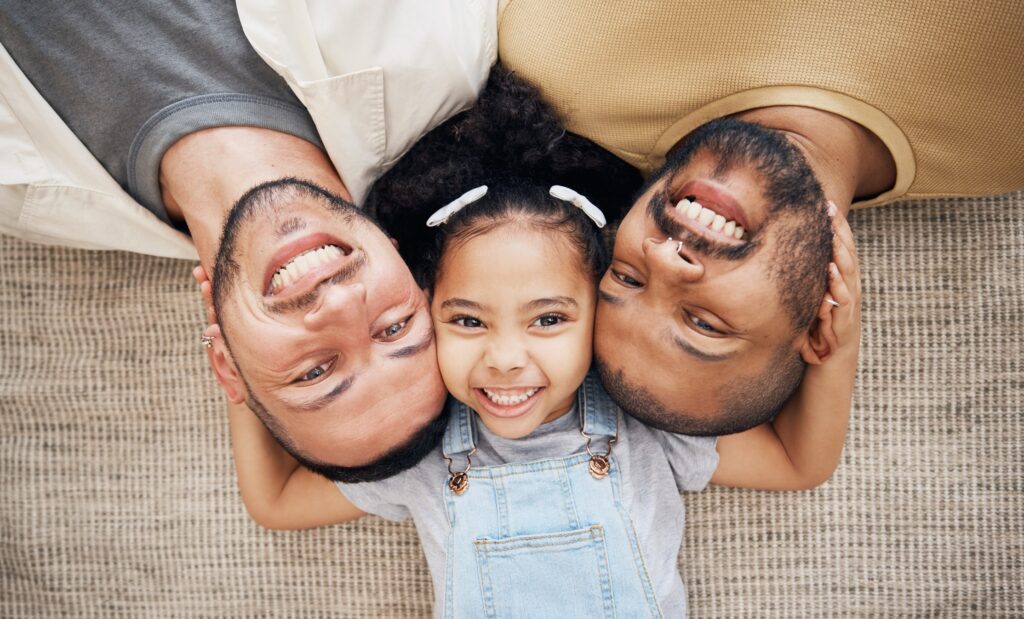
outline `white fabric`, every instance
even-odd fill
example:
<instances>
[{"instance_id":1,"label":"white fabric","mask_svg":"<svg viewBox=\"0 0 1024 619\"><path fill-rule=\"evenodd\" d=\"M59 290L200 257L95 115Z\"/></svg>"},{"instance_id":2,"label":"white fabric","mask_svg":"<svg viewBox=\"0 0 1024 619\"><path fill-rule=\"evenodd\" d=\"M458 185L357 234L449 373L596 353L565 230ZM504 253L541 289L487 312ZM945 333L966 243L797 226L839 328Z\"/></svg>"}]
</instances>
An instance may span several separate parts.
<instances>
[{"instance_id":1,"label":"white fabric","mask_svg":"<svg viewBox=\"0 0 1024 619\"><path fill-rule=\"evenodd\" d=\"M0 232L45 244L57 244L89 249L117 249L177 258L196 259L196 252L188 237L164 224L152 213L134 201L106 171L64 123L23 74L5 48L0 44Z\"/></svg>"},{"instance_id":2,"label":"white fabric","mask_svg":"<svg viewBox=\"0 0 1024 619\"><path fill-rule=\"evenodd\" d=\"M396 162L423 134L474 103L496 58L496 0L388 0L236 0L243 29L257 53L286 80L312 116L329 155L356 203L361 203L373 181Z\"/></svg>"},{"instance_id":3,"label":"white fabric","mask_svg":"<svg viewBox=\"0 0 1024 619\"><path fill-rule=\"evenodd\" d=\"M374 179L384 172L423 134L474 102L496 57L496 0L404 1L350 0L238 0L238 10L245 33L258 53L286 80L311 113L329 155L358 204ZM169 227L135 201L108 174L35 89L0 44L0 232L37 242L92 249L113 249L194 260L197 255L188 236Z\"/></svg>"}]
</instances>

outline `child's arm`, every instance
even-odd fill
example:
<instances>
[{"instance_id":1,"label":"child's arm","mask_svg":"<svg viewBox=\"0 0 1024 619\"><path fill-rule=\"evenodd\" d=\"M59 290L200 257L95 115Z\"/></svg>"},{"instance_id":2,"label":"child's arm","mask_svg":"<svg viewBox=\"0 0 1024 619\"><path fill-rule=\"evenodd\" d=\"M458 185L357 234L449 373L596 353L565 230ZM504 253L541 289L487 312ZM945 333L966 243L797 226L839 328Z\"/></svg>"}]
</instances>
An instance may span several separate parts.
<instances>
[{"instance_id":1,"label":"child's arm","mask_svg":"<svg viewBox=\"0 0 1024 619\"><path fill-rule=\"evenodd\" d=\"M830 344L833 354L820 364L807 366L801 386L774 420L738 434L721 437L718 441L719 465L711 479L712 483L729 486L779 490L806 489L820 485L830 477L838 464L846 434L855 376L860 334L860 293L859 268L849 225L842 215L834 214L834 266L830 265L829 293L841 305L835 308L824 302L818 315L825 338Z\"/></svg>"},{"instance_id":2,"label":"child's arm","mask_svg":"<svg viewBox=\"0 0 1024 619\"><path fill-rule=\"evenodd\" d=\"M366 514L346 499L331 481L303 467L281 447L247 406L228 402L228 413L232 448L242 500L248 512L256 523L270 529L304 529L349 521ZM193 276L199 285L210 325L216 325L217 319L212 302L212 286L203 267L197 266L193 271Z\"/></svg>"},{"instance_id":3,"label":"child's arm","mask_svg":"<svg viewBox=\"0 0 1024 619\"><path fill-rule=\"evenodd\" d=\"M232 446L242 500L253 520L262 526L271 529L304 529L349 521L366 514L348 501L331 481L303 467L280 446L250 409L243 404L229 404L228 409Z\"/></svg>"}]
</instances>

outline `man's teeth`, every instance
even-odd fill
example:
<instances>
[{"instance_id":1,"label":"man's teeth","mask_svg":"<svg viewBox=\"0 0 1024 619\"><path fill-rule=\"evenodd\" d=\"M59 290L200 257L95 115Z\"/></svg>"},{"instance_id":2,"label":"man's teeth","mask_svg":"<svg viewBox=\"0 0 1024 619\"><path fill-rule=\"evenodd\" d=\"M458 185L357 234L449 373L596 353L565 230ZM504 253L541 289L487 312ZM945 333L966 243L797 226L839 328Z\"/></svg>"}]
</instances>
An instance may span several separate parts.
<instances>
[{"instance_id":1,"label":"man's teeth","mask_svg":"<svg viewBox=\"0 0 1024 619\"><path fill-rule=\"evenodd\" d=\"M485 388L481 389L491 401L502 406L510 406L519 404L524 402L537 392L540 388L533 388L517 394L500 394L492 392Z\"/></svg>"},{"instance_id":2,"label":"man's teeth","mask_svg":"<svg viewBox=\"0 0 1024 619\"><path fill-rule=\"evenodd\" d=\"M271 291L275 292L297 280L318 266L327 263L344 255L343 251L339 247L332 245L325 245L307 251L295 257L276 272L271 281Z\"/></svg>"},{"instance_id":3,"label":"man's teeth","mask_svg":"<svg viewBox=\"0 0 1024 619\"><path fill-rule=\"evenodd\" d=\"M728 220L723 216L718 214L712 210L702 206L699 202L683 198L675 207L678 212L688 218L697 222L713 231L719 232L737 239L743 239L744 229L734 221Z\"/></svg>"}]
</instances>

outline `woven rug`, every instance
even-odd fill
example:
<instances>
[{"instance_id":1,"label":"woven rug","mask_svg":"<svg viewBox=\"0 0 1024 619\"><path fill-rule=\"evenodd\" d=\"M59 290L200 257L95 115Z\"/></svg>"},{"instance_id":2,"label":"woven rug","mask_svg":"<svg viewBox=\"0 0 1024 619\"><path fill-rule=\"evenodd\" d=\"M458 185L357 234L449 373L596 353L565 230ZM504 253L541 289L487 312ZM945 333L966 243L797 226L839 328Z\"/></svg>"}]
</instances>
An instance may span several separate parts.
<instances>
[{"instance_id":1,"label":"woven rug","mask_svg":"<svg viewBox=\"0 0 1024 619\"><path fill-rule=\"evenodd\" d=\"M262 530L248 519L237 493L223 405L198 343L203 314L189 274L191 264L136 255L48 248L0 238L0 616L168 617L173 616L429 616L433 592L413 526L372 518L315 531L279 533ZM832 480L814 492L772 493L715 488L687 496L688 526L681 562L694 617L818 617L921 616L1021 617L1024 613L1024 362L1024 192L998 197L907 202L852 214L864 275L864 339L851 427L841 465Z\"/></svg>"}]
</instances>

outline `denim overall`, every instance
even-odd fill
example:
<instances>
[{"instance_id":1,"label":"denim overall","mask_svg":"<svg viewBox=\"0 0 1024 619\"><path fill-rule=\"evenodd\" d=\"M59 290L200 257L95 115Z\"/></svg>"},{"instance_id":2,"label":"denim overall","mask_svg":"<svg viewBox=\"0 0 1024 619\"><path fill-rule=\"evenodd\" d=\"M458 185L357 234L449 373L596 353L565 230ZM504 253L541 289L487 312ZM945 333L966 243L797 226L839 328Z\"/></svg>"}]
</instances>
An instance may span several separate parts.
<instances>
[{"instance_id":1,"label":"denim overall","mask_svg":"<svg viewBox=\"0 0 1024 619\"><path fill-rule=\"evenodd\" d=\"M444 617L474 618L571 617L661 617L660 612L630 518L621 502L622 469L609 450L617 434L617 410L595 377L588 376L576 395L584 434L579 440L598 456L596 475L593 471L589 452L527 463L478 468L470 464L476 441L476 415L462 403L455 404L443 441L443 451L454 477L444 487L446 509L451 528L447 546L447 572L445 576ZM599 459L607 453L608 468Z\"/></svg>"}]
</instances>

